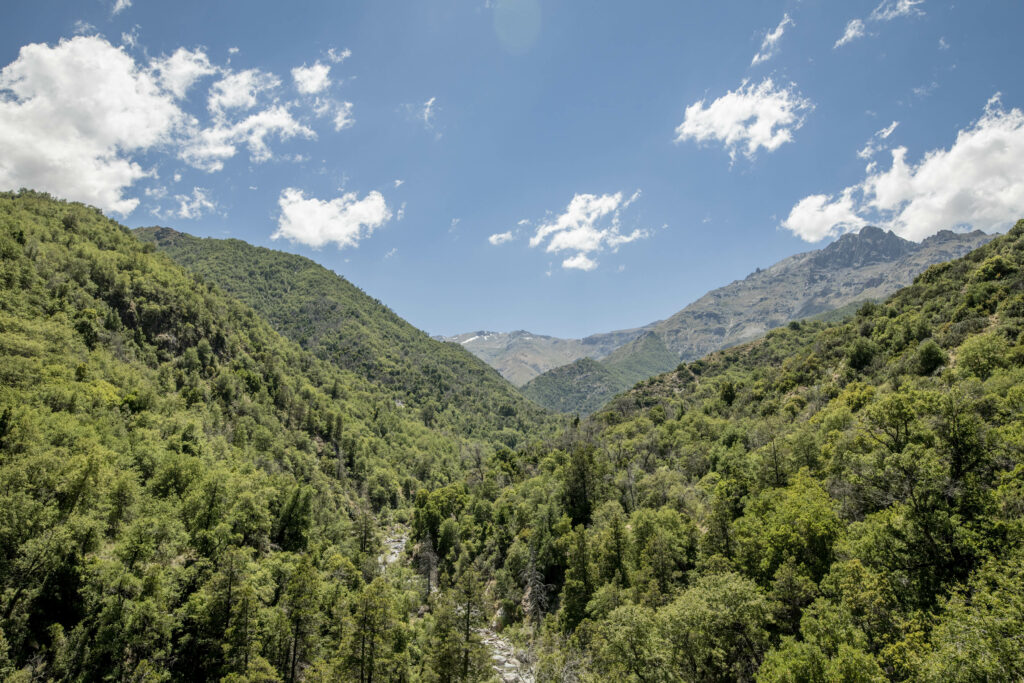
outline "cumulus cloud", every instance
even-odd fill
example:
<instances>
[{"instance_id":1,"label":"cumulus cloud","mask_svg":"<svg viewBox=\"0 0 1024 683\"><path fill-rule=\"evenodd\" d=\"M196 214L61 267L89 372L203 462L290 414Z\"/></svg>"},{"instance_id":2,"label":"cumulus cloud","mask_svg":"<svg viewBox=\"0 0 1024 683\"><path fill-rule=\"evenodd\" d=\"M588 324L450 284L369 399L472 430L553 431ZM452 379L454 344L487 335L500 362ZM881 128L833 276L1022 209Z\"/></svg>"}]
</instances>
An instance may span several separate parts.
<instances>
[{"instance_id":1,"label":"cumulus cloud","mask_svg":"<svg viewBox=\"0 0 1024 683\"><path fill-rule=\"evenodd\" d=\"M153 73L139 67L129 55L98 36L78 36L51 47L40 43L22 46L17 59L0 72L0 188L33 187L125 215L134 210L140 200L124 197L125 190L139 179L154 175L131 158L131 153L140 152L168 143L186 119L169 92L162 89Z\"/></svg>"},{"instance_id":2,"label":"cumulus cloud","mask_svg":"<svg viewBox=\"0 0 1024 683\"><path fill-rule=\"evenodd\" d=\"M280 80L273 74L264 72L258 69L249 69L243 71L229 73L211 87L208 99L208 108L215 117L223 117L229 110L236 109L246 110L254 107L258 104L260 94L274 89L280 86Z\"/></svg>"},{"instance_id":3,"label":"cumulus cloud","mask_svg":"<svg viewBox=\"0 0 1024 683\"><path fill-rule=\"evenodd\" d=\"M112 8L112 14L116 15L132 6L132 0L116 0Z\"/></svg>"},{"instance_id":4,"label":"cumulus cloud","mask_svg":"<svg viewBox=\"0 0 1024 683\"><path fill-rule=\"evenodd\" d=\"M869 159L884 148L882 145L884 140L888 139L899 125L899 121L893 121L890 125L877 131L868 141L862 149L857 152L857 156L862 159Z\"/></svg>"},{"instance_id":5,"label":"cumulus cloud","mask_svg":"<svg viewBox=\"0 0 1024 683\"><path fill-rule=\"evenodd\" d=\"M295 82L296 88L301 94L316 94L326 89L330 84L330 80L329 75L331 66L317 62L312 66L295 67L290 71Z\"/></svg>"},{"instance_id":6,"label":"cumulus cloud","mask_svg":"<svg viewBox=\"0 0 1024 683\"><path fill-rule=\"evenodd\" d=\"M706 106L703 99L686 108L684 120L676 129L676 143L691 140L701 143L712 141L721 142L733 160L740 149L750 159L762 148L770 152L793 140L793 132L803 125L804 113L813 109L813 104L798 93L794 85L778 89L771 78L766 78L757 86L745 80L736 91L731 91Z\"/></svg>"},{"instance_id":7,"label":"cumulus cloud","mask_svg":"<svg viewBox=\"0 0 1024 683\"><path fill-rule=\"evenodd\" d=\"M281 213L278 223L278 229L270 238L275 239L283 238L317 248L334 242L339 249L347 247L357 247L360 241L370 236L374 230L384 225L392 216L382 195L374 190L360 200L355 193L348 193L329 201L311 197L307 199L301 189L285 188L278 199Z\"/></svg>"},{"instance_id":8,"label":"cumulus cloud","mask_svg":"<svg viewBox=\"0 0 1024 683\"><path fill-rule=\"evenodd\" d=\"M265 162L273 156L266 140L275 134L281 141L296 137L316 138L314 131L297 120L285 106L276 105L235 122L217 121L213 126L197 130L184 145L180 153L182 159L196 168L210 172L222 170L225 161L235 155L239 146L247 146L252 162Z\"/></svg>"},{"instance_id":9,"label":"cumulus cloud","mask_svg":"<svg viewBox=\"0 0 1024 683\"><path fill-rule=\"evenodd\" d=\"M183 98L190 87L201 78L216 73L217 69L211 64L207 55L202 49L190 50L183 48L178 48L172 55L155 59L151 64L151 68L155 73L161 86L179 99ZM133 40L130 45L135 45Z\"/></svg>"},{"instance_id":10,"label":"cumulus cloud","mask_svg":"<svg viewBox=\"0 0 1024 683\"><path fill-rule=\"evenodd\" d=\"M545 252L556 253L563 251L574 251L578 253L563 260L563 268L593 270L598 264L589 255L599 253L607 249L615 251L622 245L649 236L648 230L636 229L626 235L621 232L620 212L633 203L641 195L639 190L627 199L622 193L600 195L588 194L578 194L573 197L565 212L538 226L529 241L530 247L537 247L547 242ZM500 244L493 239L502 235L496 235L491 238L492 244Z\"/></svg>"},{"instance_id":11,"label":"cumulus cloud","mask_svg":"<svg viewBox=\"0 0 1024 683\"><path fill-rule=\"evenodd\" d=\"M852 19L847 23L844 33L835 43L833 48L836 49L845 45L865 35L866 31L864 20L859 19Z\"/></svg>"},{"instance_id":12,"label":"cumulus cloud","mask_svg":"<svg viewBox=\"0 0 1024 683\"><path fill-rule=\"evenodd\" d=\"M513 231L506 231L508 232L492 234L488 239L489 243L496 246L512 241L515 237Z\"/></svg>"},{"instance_id":13,"label":"cumulus cloud","mask_svg":"<svg viewBox=\"0 0 1024 683\"><path fill-rule=\"evenodd\" d=\"M763 40L759 51L752 59L751 66L755 66L771 59L778 52L778 44L784 34L786 26L793 25L793 23L787 12L775 29L767 33Z\"/></svg>"},{"instance_id":14,"label":"cumulus cloud","mask_svg":"<svg viewBox=\"0 0 1024 683\"><path fill-rule=\"evenodd\" d=\"M857 229L868 222L890 229L906 239L920 240L942 229L978 229L989 232L1007 229L1019 218L1024 201L1024 169L1019 162L1024 156L1024 113L1019 109L1004 109L997 94L986 105L983 115L971 126L959 132L955 141L949 148L929 151L916 165L907 161L907 148L901 147L892 150L892 164L888 170L878 171L871 167L863 181L833 196L814 195L797 202L782 225L807 241L816 241Z\"/></svg>"},{"instance_id":15,"label":"cumulus cloud","mask_svg":"<svg viewBox=\"0 0 1024 683\"><path fill-rule=\"evenodd\" d=\"M180 194L175 196L175 200L179 202L179 208L175 215L184 219L196 219L200 217L204 214L216 210L216 204L211 198L207 189L194 187L191 195Z\"/></svg>"},{"instance_id":16,"label":"cumulus cloud","mask_svg":"<svg viewBox=\"0 0 1024 683\"><path fill-rule=\"evenodd\" d=\"M594 270L599 264L581 253L563 260L562 267L566 269L576 269L586 271Z\"/></svg>"}]
</instances>

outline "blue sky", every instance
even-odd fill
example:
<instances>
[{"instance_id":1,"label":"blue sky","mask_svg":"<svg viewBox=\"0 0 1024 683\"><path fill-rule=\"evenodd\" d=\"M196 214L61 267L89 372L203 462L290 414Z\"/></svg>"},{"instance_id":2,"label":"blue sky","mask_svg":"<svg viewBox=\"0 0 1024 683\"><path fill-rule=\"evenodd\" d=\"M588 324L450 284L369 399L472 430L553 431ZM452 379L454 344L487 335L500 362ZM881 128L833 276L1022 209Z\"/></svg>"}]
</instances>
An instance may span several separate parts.
<instances>
[{"instance_id":1,"label":"blue sky","mask_svg":"<svg viewBox=\"0 0 1024 683\"><path fill-rule=\"evenodd\" d=\"M0 188L29 186L99 206L129 226L167 225L201 236L230 237L306 255L338 272L430 334L519 329L572 337L644 324L670 315L710 289L872 222L918 241L942 228L1003 230L1024 212L1024 81L1020 74L1024 3L1010 0L955 3L922 0L611 3L508 0L441 2L155 2L148 0L43 1L6 7L0 38Z\"/></svg>"}]
</instances>

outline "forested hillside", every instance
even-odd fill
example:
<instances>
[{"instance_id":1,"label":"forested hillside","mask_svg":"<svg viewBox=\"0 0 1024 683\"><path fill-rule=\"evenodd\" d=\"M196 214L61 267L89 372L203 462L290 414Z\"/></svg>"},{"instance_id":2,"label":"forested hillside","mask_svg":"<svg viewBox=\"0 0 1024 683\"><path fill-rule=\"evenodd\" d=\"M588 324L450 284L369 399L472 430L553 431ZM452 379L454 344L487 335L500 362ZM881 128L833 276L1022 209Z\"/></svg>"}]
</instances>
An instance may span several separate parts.
<instances>
[{"instance_id":1,"label":"forested hillside","mask_svg":"<svg viewBox=\"0 0 1024 683\"><path fill-rule=\"evenodd\" d=\"M507 448L435 428L424 412L403 408L394 391L317 358L277 334L248 307L205 285L95 210L24 191L0 196L0 678L19 680L383 680L445 676L456 656L467 671L487 658L480 645L457 634L450 581L431 598L431 617L413 618L429 593L406 569L383 576L378 557L385 528L409 521L407 511L421 491L464 485L473 464L512 457ZM472 605L479 600L479 581L468 561L458 575ZM495 415L495 429L522 437L520 417ZM489 470L476 486L498 490L509 475Z\"/></svg>"},{"instance_id":2,"label":"forested hillside","mask_svg":"<svg viewBox=\"0 0 1024 683\"><path fill-rule=\"evenodd\" d=\"M603 407L611 398L665 368L670 368L678 364L679 358L666 347L659 336L652 332L646 332L641 336L618 347L606 357L599 361L586 357L548 371L534 378L522 387L522 394L540 405L557 412L587 415Z\"/></svg>"},{"instance_id":3,"label":"forested hillside","mask_svg":"<svg viewBox=\"0 0 1024 683\"><path fill-rule=\"evenodd\" d=\"M1024 221L1009 233L963 258L929 268L909 287L882 304L864 304L853 317L837 324L794 322L754 342L698 360L639 385L553 444L535 464L535 475L510 486L492 503L491 524L479 521L480 496L471 489L457 496L417 501L415 538L423 542L450 533L461 547L482 548L495 572L494 594L502 619L534 638L538 680L723 681L1019 680L1024 674L1024 350ZM454 531L435 526L441 500L455 513Z\"/></svg>"},{"instance_id":4,"label":"forested hillside","mask_svg":"<svg viewBox=\"0 0 1024 683\"><path fill-rule=\"evenodd\" d=\"M166 228L149 228L135 231L141 239L152 243L184 267L252 307L284 336L317 355L372 382L394 389L410 407L421 412L430 424L444 424L458 435L502 439L508 447L514 447L524 430L543 418L543 411L529 403L493 369L458 345L435 341L340 276L304 257L253 246L238 240L201 239Z\"/></svg>"},{"instance_id":5,"label":"forested hillside","mask_svg":"<svg viewBox=\"0 0 1024 683\"><path fill-rule=\"evenodd\" d=\"M914 285L839 322L797 322L642 383L590 418L552 430L500 412L481 440L458 432L459 414L436 424L401 400L401 384L379 384L283 338L251 308L201 281L94 210L25 191L0 197L0 675L16 680L461 681L492 679L489 623L522 648L517 661L543 681L940 681L1019 680L1024 671L1024 223L966 257L925 270ZM514 450L502 444L505 433L517 435Z\"/></svg>"}]
</instances>

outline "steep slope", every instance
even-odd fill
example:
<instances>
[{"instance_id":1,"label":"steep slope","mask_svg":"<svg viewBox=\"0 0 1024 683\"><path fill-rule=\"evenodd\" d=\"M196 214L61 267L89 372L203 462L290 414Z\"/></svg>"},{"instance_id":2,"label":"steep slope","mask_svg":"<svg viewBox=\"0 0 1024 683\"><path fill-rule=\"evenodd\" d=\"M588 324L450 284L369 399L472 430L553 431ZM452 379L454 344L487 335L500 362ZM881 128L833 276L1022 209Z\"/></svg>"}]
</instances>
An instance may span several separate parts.
<instances>
[{"instance_id":1,"label":"steep slope","mask_svg":"<svg viewBox=\"0 0 1024 683\"><path fill-rule=\"evenodd\" d=\"M659 336L653 332L646 332L639 337L624 344L599 361L588 357L584 357L564 366L546 372L528 382L521 390L523 394L540 405L559 412L588 414L604 405L609 398L629 388L638 382L654 374L676 366L679 360L664 344Z\"/></svg>"},{"instance_id":2,"label":"steep slope","mask_svg":"<svg viewBox=\"0 0 1024 683\"><path fill-rule=\"evenodd\" d=\"M423 412L429 422L447 423L458 434L501 439L513 447L522 433L544 418L542 411L527 401L491 368L457 345L433 340L337 274L304 257L258 247L236 240L202 239L166 228L148 228L135 231L140 240L150 242L184 267L250 305L282 334L318 356L371 381L397 390L409 407Z\"/></svg>"},{"instance_id":3,"label":"steep slope","mask_svg":"<svg viewBox=\"0 0 1024 683\"><path fill-rule=\"evenodd\" d=\"M753 339L792 320L808 317L864 299L881 299L910 284L915 276L930 265L956 258L984 244L991 236L978 232L959 234L943 231L917 244L872 226L855 233L846 234L823 249L796 255L729 285L712 291L664 321L650 326L682 360L692 360L713 351Z\"/></svg>"},{"instance_id":4,"label":"steep slope","mask_svg":"<svg viewBox=\"0 0 1024 683\"><path fill-rule=\"evenodd\" d=\"M886 681L1015 680L1024 676L1024 653L1018 642L1024 626L1024 261L1024 220L1005 235L956 260L929 267L909 286L880 303L867 302L841 322L797 321L639 384L561 438L537 475L504 491L505 509L533 511L528 524L518 517L492 532L512 542L494 566L506 619L533 623L542 678L588 680ZM539 584L546 589L541 605L532 597Z\"/></svg>"},{"instance_id":5,"label":"steep slope","mask_svg":"<svg viewBox=\"0 0 1024 683\"><path fill-rule=\"evenodd\" d=\"M846 234L823 249L796 255L709 293L667 319L644 327L640 334L656 334L670 353L652 353L645 347L636 347L636 338L614 351L616 366L631 368L624 384L575 376L581 372L594 373L593 365L572 365L543 380L542 394L525 385L524 393L552 410L569 406L570 412L586 412L584 406L602 405L616 393L641 379L672 369L681 360L693 360L713 351L754 339L788 322L814 316L864 300L881 299L909 283L929 265L955 258L989 241L992 236L979 232L957 234L945 230L917 244L871 226L855 234ZM582 396L579 389L590 385L603 394Z\"/></svg>"},{"instance_id":6,"label":"steep slope","mask_svg":"<svg viewBox=\"0 0 1024 683\"><path fill-rule=\"evenodd\" d=\"M598 361L588 357L583 357L569 364L553 369L533 379L522 387L523 394L535 402L557 412L568 413L589 414L602 406L607 397L613 396L632 385L622 374Z\"/></svg>"},{"instance_id":7,"label":"steep slope","mask_svg":"<svg viewBox=\"0 0 1024 683\"><path fill-rule=\"evenodd\" d=\"M379 574L380 517L406 521L414 497L465 480L467 462L516 461L509 449L428 426L432 421L404 405L398 381L386 387L315 356L277 333L249 307L197 278L95 210L28 191L0 195L0 678L16 680L297 680L297 671L318 670L327 680L351 680L370 671L375 679L432 665L408 643L431 637L430 624L416 618L417 603ZM372 606L373 627L354 640L347 625L363 620ZM363 646L369 636L385 654L368 661ZM497 490L508 475L489 469L486 485ZM507 433L521 437L511 413ZM484 646L468 644L477 659ZM451 425L462 419L451 405Z\"/></svg>"}]
</instances>

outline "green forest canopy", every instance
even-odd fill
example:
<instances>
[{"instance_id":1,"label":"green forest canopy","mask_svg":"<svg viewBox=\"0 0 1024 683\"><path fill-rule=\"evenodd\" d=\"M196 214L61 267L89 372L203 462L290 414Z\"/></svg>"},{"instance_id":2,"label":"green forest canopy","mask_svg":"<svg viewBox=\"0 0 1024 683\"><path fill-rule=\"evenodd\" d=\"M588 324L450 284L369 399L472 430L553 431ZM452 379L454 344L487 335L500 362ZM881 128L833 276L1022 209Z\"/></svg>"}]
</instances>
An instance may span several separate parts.
<instances>
[{"instance_id":1,"label":"green forest canopy","mask_svg":"<svg viewBox=\"0 0 1024 683\"><path fill-rule=\"evenodd\" d=\"M408 384L384 381L282 337L251 308L191 275L93 210L26 191L0 197L0 672L16 679L437 680L484 680L493 675L479 629L493 620L529 651L538 680L702 681L707 680L1015 680L1024 676L1024 268L1024 223L962 259L932 267L886 302L865 304L844 321L792 323L753 343L723 351L641 383L589 419L558 428L542 413L518 412L500 427L455 412L435 426L418 409L398 407ZM384 572L377 558L383 536L409 535L403 558Z\"/></svg>"}]
</instances>

